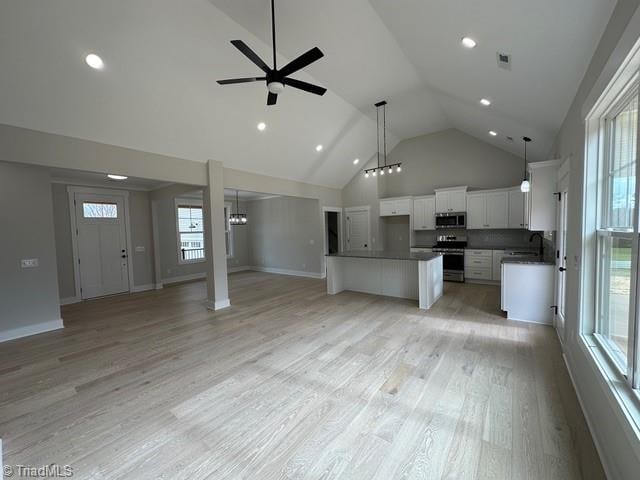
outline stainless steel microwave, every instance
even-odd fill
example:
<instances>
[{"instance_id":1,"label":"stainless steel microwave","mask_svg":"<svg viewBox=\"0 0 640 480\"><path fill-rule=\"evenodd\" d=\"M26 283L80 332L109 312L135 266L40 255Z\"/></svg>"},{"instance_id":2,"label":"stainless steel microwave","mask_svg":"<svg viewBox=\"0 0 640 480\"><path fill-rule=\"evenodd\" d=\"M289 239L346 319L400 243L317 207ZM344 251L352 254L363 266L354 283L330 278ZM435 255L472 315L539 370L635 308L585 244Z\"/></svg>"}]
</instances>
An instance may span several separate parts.
<instances>
[{"instance_id":1,"label":"stainless steel microwave","mask_svg":"<svg viewBox=\"0 0 640 480\"><path fill-rule=\"evenodd\" d=\"M466 212L447 212L445 213L437 213L435 219L435 225L436 229L466 229Z\"/></svg>"}]
</instances>

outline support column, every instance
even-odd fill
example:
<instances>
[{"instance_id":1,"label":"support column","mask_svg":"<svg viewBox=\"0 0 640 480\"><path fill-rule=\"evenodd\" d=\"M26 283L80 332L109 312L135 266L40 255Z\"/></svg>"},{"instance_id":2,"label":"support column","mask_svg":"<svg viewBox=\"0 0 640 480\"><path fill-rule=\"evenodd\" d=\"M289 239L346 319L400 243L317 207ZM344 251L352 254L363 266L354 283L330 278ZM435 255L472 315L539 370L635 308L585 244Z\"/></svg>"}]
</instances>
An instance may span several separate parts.
<instances>
[{"instance_id":1,"label":"support column","mask_svg":"<svg viewBox=\"0 0 640 480\"><path fill-rule=\"evenodd\" d=\"M221 162L209 160L208 165L208 186L204 189L203 200L203 205L205 240L205 250L207 270L207 308L217 310L230 306L228 291L224 209L224 197L223 166Z\"/></svg>"}]
</instances>

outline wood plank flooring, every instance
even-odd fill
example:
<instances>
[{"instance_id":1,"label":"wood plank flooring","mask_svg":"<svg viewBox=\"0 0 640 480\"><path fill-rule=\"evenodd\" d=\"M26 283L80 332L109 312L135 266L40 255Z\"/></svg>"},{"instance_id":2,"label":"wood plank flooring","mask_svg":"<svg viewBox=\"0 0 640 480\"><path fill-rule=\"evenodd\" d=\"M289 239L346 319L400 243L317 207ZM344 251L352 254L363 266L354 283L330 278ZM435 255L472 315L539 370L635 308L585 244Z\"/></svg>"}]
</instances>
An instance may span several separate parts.
<instances>
[{"instance_id":1,"label":"wood plank flooring","mask_svg":"<svg viewBox=\"0 0 640 480\"><path fill-rule=\"evenodd\" d=\"M185 284L158 291L103 299L63 308L65 330L0 344L0 429L6 465L71 465L76 479L566 479L605 478L562 360L558 341L552 328L506 321L499 310L499 289L493 286L446 284L445 294L429 312L418 311L414 302L347 292L328 297L324 281L251 272L230 275L232 308L214 313L204 310L205 282Z\"/></svg>"}]
</instances>

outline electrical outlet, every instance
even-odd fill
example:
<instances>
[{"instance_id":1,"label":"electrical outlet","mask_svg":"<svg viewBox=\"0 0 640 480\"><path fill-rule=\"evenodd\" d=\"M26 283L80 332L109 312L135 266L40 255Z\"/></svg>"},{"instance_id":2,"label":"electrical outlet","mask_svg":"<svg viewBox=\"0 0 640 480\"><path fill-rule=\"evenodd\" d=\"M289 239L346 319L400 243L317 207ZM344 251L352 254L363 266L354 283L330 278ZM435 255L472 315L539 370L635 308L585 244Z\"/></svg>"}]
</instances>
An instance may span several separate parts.
<instances>
[{"instance_id":1,"label":"electrical outlet","mask_svg":"<svg viewBox=\"0 0 640 480\"><path fill-rule=\"evenodd\" d=\"M315 241L316 240L312 239L309 241L310 245L315 245Z\"/></svg>"},{"instance_id":2,"label":"electrical outlet","mask_svg":"<svg viewBox=\"0 0 640 480\"><path fill-rule=\"evenodd\" d=\"M135 249L136 252L139 253L145 252L145 247L143 246L136 246Z\"/></svg>"},{"instance_id":3,"label":"electrical outlet","mask_svg":"<svg viewBox=\"0 0 640 480\"><path fill-rule=\"evenodd\" d=\"M21 262L21 267L24 268L35 268L39 266L39 262L37 258L33 258L31 259L22 259Z\"/></svg>"}]
</instances>

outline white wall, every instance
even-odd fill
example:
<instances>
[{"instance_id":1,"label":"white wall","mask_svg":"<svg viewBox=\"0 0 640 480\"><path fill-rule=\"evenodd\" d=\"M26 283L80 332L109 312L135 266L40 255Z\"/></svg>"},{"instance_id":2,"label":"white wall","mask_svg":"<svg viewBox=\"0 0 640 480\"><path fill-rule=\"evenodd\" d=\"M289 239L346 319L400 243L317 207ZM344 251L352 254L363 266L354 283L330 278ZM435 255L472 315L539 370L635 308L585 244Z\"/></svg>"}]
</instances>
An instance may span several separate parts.
<instances>
[{"instance_id":1,"label":"white wall","mask_svg":"<svg viewBox=\"0 0 640 480\"><path fill-rule=\"evenodd\" d=\"M57 275L55 241L49 176L40 169L8 163L0 161L0 223L3 227L0 236L0 340L19 334L35 333L45 325L60 323L60 316ZM38 258L39 267L26 269L21 268L21 259Z\"/></svg>"},{"instance_id":2,"label":"white wall","mask_svg":"<svg viewBox=\"0 0 640 480\"><path fill-rule=\"evenodd\" d=\"M640 471L640 442L636 433L631 430L624 418L624 414L608 392L608 388L589 357L580 346L579 297L579 285L580 269L575 266L574 256L580 255L581 246L585 129L583 106L596 85L601 89L604 84L597 79L602 75L609 79L626 55L618 52L611 56L628 24L633 33L630 37L633 42L640 36L640 20L636 12L640 2L636 0L619 0L565 120L550 156L565 159L571 159L569 206L568 245L569 268L567 272L567 309L565 354L585 409L586 416L590 419L594 437L599 446L603 464L612 479L637 479ZM582 457L588 465L590 452L584 451ZM611 64L606 65L611 58Z\"/></svg>"},{"instance_id":3,"label":"white wall","mask_svg":"<svg viewBox=\"0 0 640 480\"><path fill-rule=\"evenodd\" d=\"M322 219L318 200L292 197L278 197L247 202L247 210L249 221L247 228L249 251L249 259L251 266L273 269L294 271L320 275L323 267L323 254Z\"/></svg>"}]
</instances>

